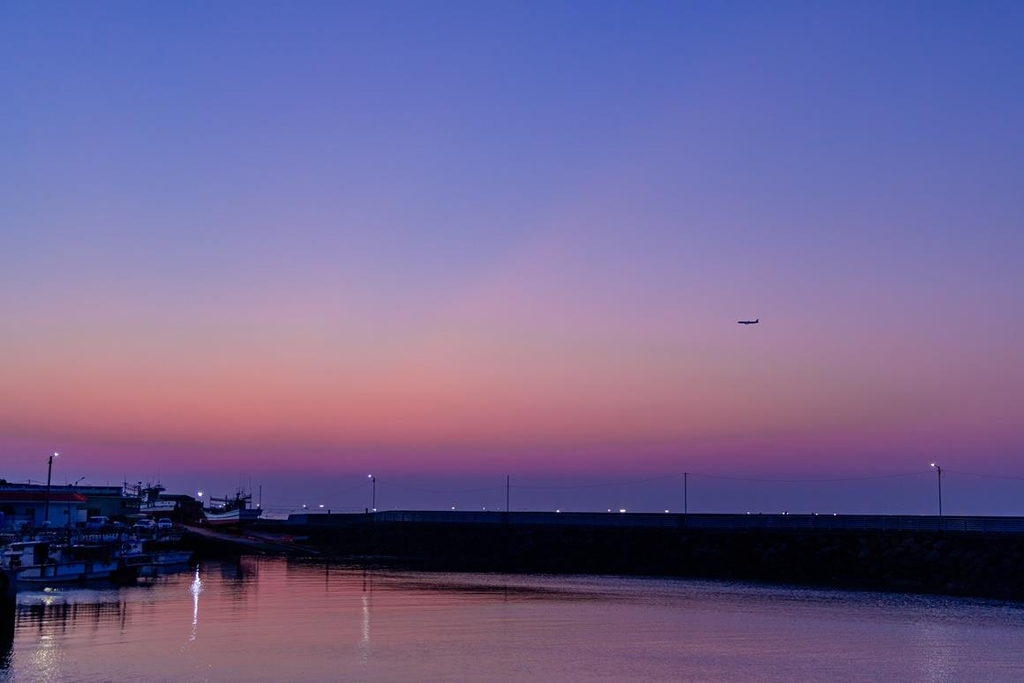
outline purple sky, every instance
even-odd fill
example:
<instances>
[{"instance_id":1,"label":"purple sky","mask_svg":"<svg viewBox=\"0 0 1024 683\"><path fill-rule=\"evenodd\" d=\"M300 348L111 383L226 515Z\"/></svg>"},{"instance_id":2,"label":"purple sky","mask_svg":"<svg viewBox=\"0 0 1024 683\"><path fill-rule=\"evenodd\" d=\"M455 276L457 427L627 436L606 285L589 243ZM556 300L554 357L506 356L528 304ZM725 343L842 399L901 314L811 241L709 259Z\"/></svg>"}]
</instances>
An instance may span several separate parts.
<instances>
[{"instance_id":1,"label":"purple sky","mask_svg":"<svg viewBox=\"0 0 1024 683\"><path fill-rule=\"evenodd\" d=\"M505 474L517 485L515 508L680 509L681 473L689 472L691 510L933 512L937 486L929 462L942 462L947 512L1024 514L1024 134L1024 6L1015 2L443 2L3 3L0 18L0 478L42 481L49 452L61 451L55 481L159 480L178 492L262 484L266 505L359 509L368 504L367 472L377 474L381 507L503 506Z\"/></svg>"}]
</instances>

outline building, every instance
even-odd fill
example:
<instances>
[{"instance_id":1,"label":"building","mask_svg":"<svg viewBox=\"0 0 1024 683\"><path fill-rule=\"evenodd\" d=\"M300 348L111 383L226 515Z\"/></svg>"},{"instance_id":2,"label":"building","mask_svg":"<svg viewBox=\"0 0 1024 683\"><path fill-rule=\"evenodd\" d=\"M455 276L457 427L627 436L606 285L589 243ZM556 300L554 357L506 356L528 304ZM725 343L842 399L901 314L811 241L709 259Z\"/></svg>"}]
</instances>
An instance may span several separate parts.
<instances>
[{"instance_id":1,"label":"building","mask_svg":"<svg viewBox=\"0 0 1024 683\"><path fill-rule=\"evenodd\" d=\"M45 487L33 487L26 486L17 488L7 487L0 488L0 511L3 515L5 525L10 526L28 525L34 527L44 526L48 520L50 527L64 527L86 519L87 499L84 495L71 491L56 491L51 488L48 497Z\"/></svg>"},{"instance_id":2,"label":"building","mask_svg":"<svg viewBox=\"0 0 1024 683\"><path fill-rule=\"evenodd\" d=\"M128 494L122 486L68 486L64 487L53 487L53 490L72 490L80 493L88 498L87 511L87 517L102 515L114 520L129 521L139 518L140 504L138 496Z\"/></svg>"},{"instance_id":3,"label":"building","mask_svg":"<svg viewBox=\"0 0 1024 683\"><path fill-rule=\"evenodd\" d=\"M44 526L47 522L50 527L68 527L83 523L90 517L100 515L116 520L128 521L139 516L139 502L137 497L125 496L121 486L76 486L68 485L52 486L25 484L0 484L0 510L3 514L4 525L8 527L26 525L34 527Z\"/></svg>"}]
</instances>

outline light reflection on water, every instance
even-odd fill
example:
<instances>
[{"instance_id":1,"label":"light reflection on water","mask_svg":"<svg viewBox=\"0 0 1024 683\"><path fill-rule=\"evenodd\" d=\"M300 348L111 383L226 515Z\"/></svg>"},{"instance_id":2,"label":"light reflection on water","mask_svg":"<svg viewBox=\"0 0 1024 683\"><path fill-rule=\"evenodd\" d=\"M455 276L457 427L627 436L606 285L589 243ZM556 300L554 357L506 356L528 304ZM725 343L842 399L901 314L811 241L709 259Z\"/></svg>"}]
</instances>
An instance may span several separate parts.
<instances>
[{"instance_id":1,"label":"light reflection on water","mask_svg":"<svg viewBox=\"0 0 1024 683\"><path fill-rule=\"evenodd\" d=\"M200 576L200 567L196 566L193 580L189 587L189 591L192 595L193 603L192 630L189 636L189 642L195 641L198 622L199 596L203 590L202 583Z\"/></svg>"},{"instance_id":2,"label":"light reflection on water","mask_svg":"<svg viewBox=\"0 0 1024 683\"><path fill-rule=\"evenodd\" d=\"M138 679L152 681L389 681L393 680L670 681L1019 681L1024 659L1018 645L1024 633L1024 605L923 596L783 588L718 582L618 578L380 572L274 559L243 558L235 563L207 563L144 587L23 592L19 594L12 654L0 663L0 681L97 681Z\"/></svg>"}]
</instances>

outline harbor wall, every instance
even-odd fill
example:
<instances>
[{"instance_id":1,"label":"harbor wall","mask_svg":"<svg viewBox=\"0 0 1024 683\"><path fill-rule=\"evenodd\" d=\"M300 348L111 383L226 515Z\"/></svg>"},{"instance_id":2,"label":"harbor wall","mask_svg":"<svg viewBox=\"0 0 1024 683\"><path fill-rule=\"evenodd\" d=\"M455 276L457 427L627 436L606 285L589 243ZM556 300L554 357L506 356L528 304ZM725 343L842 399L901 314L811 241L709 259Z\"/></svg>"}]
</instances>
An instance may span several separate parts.
<instances>
[{"instance_id":1,"label":"harbor wall","mask_svg":"<svg viewBox=\"0 0 1024 683\"><path fill-rule=\"evenodd\" d=\"M694 519L673 515L595 515L593 519L560 515L554 524L539 516L528 522L500 512L474 517L435 518L436 513L405 513L388 517L381 514L316 516L261 527L297 539L325 556L343 561L384 564L422 570L624 574L724 579L852 588L978 596L1017 600L1024 599L1024 533L1013 530L1019 518L976 518L996 520L1001 531L948 530L935 518L875 518L868 528L833 526L807 527L801 519L787 527L765 517L750 524L743 515L717 516L716 526L693 524Z\"/></svg>"}]
</instances>

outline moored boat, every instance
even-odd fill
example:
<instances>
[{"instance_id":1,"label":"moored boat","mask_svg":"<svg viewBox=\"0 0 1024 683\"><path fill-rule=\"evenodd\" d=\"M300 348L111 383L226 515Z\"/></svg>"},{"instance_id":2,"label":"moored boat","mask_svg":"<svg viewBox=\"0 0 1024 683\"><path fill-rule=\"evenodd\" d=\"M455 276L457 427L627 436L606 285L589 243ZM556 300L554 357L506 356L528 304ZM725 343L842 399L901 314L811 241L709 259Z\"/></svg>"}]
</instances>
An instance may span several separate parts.
<instances>
[{"instance_id":1,"label":"moored boat","mask_svg":"<svg viewBox=\"0 0 1024 683\"><path fill-rule=\"evenodd\" d=\"M168 546L162 541L121 534L117 540L104 542L81 542L80 538L19 540L8 543L0 549L0 571L10 590L20 587L55 587L96 582L133 583L140 579L181 569L191 559L191 551Z\"/></svg>"},{"instance_id":2,"label":"moored boat","mask_svg":"<svg viewBox=\"0 0 1024 683\"><path fill-rule=\"evenodd\" d=\"M254 508L250 507L252 495L239 489L233 498L211 498L212 507L204 508L203 512L205 524L216 526L238 525L257 520L262 514L262 509L258 507Z\"/></svg>"},{"instance_id":3,"label":"moored boat","mask_svg":"<svg viewBox=\"0 0 1024 683\"><path fill-rule=\"evenodd\" d=\"M15 585L27 585L50 586L112 579L120 576L121 564L114 546L106 544L93 544L77 545L58 543L46 540L13 541L0 552L0 564L8 573Z\"/></svg>"}]
</instances>

